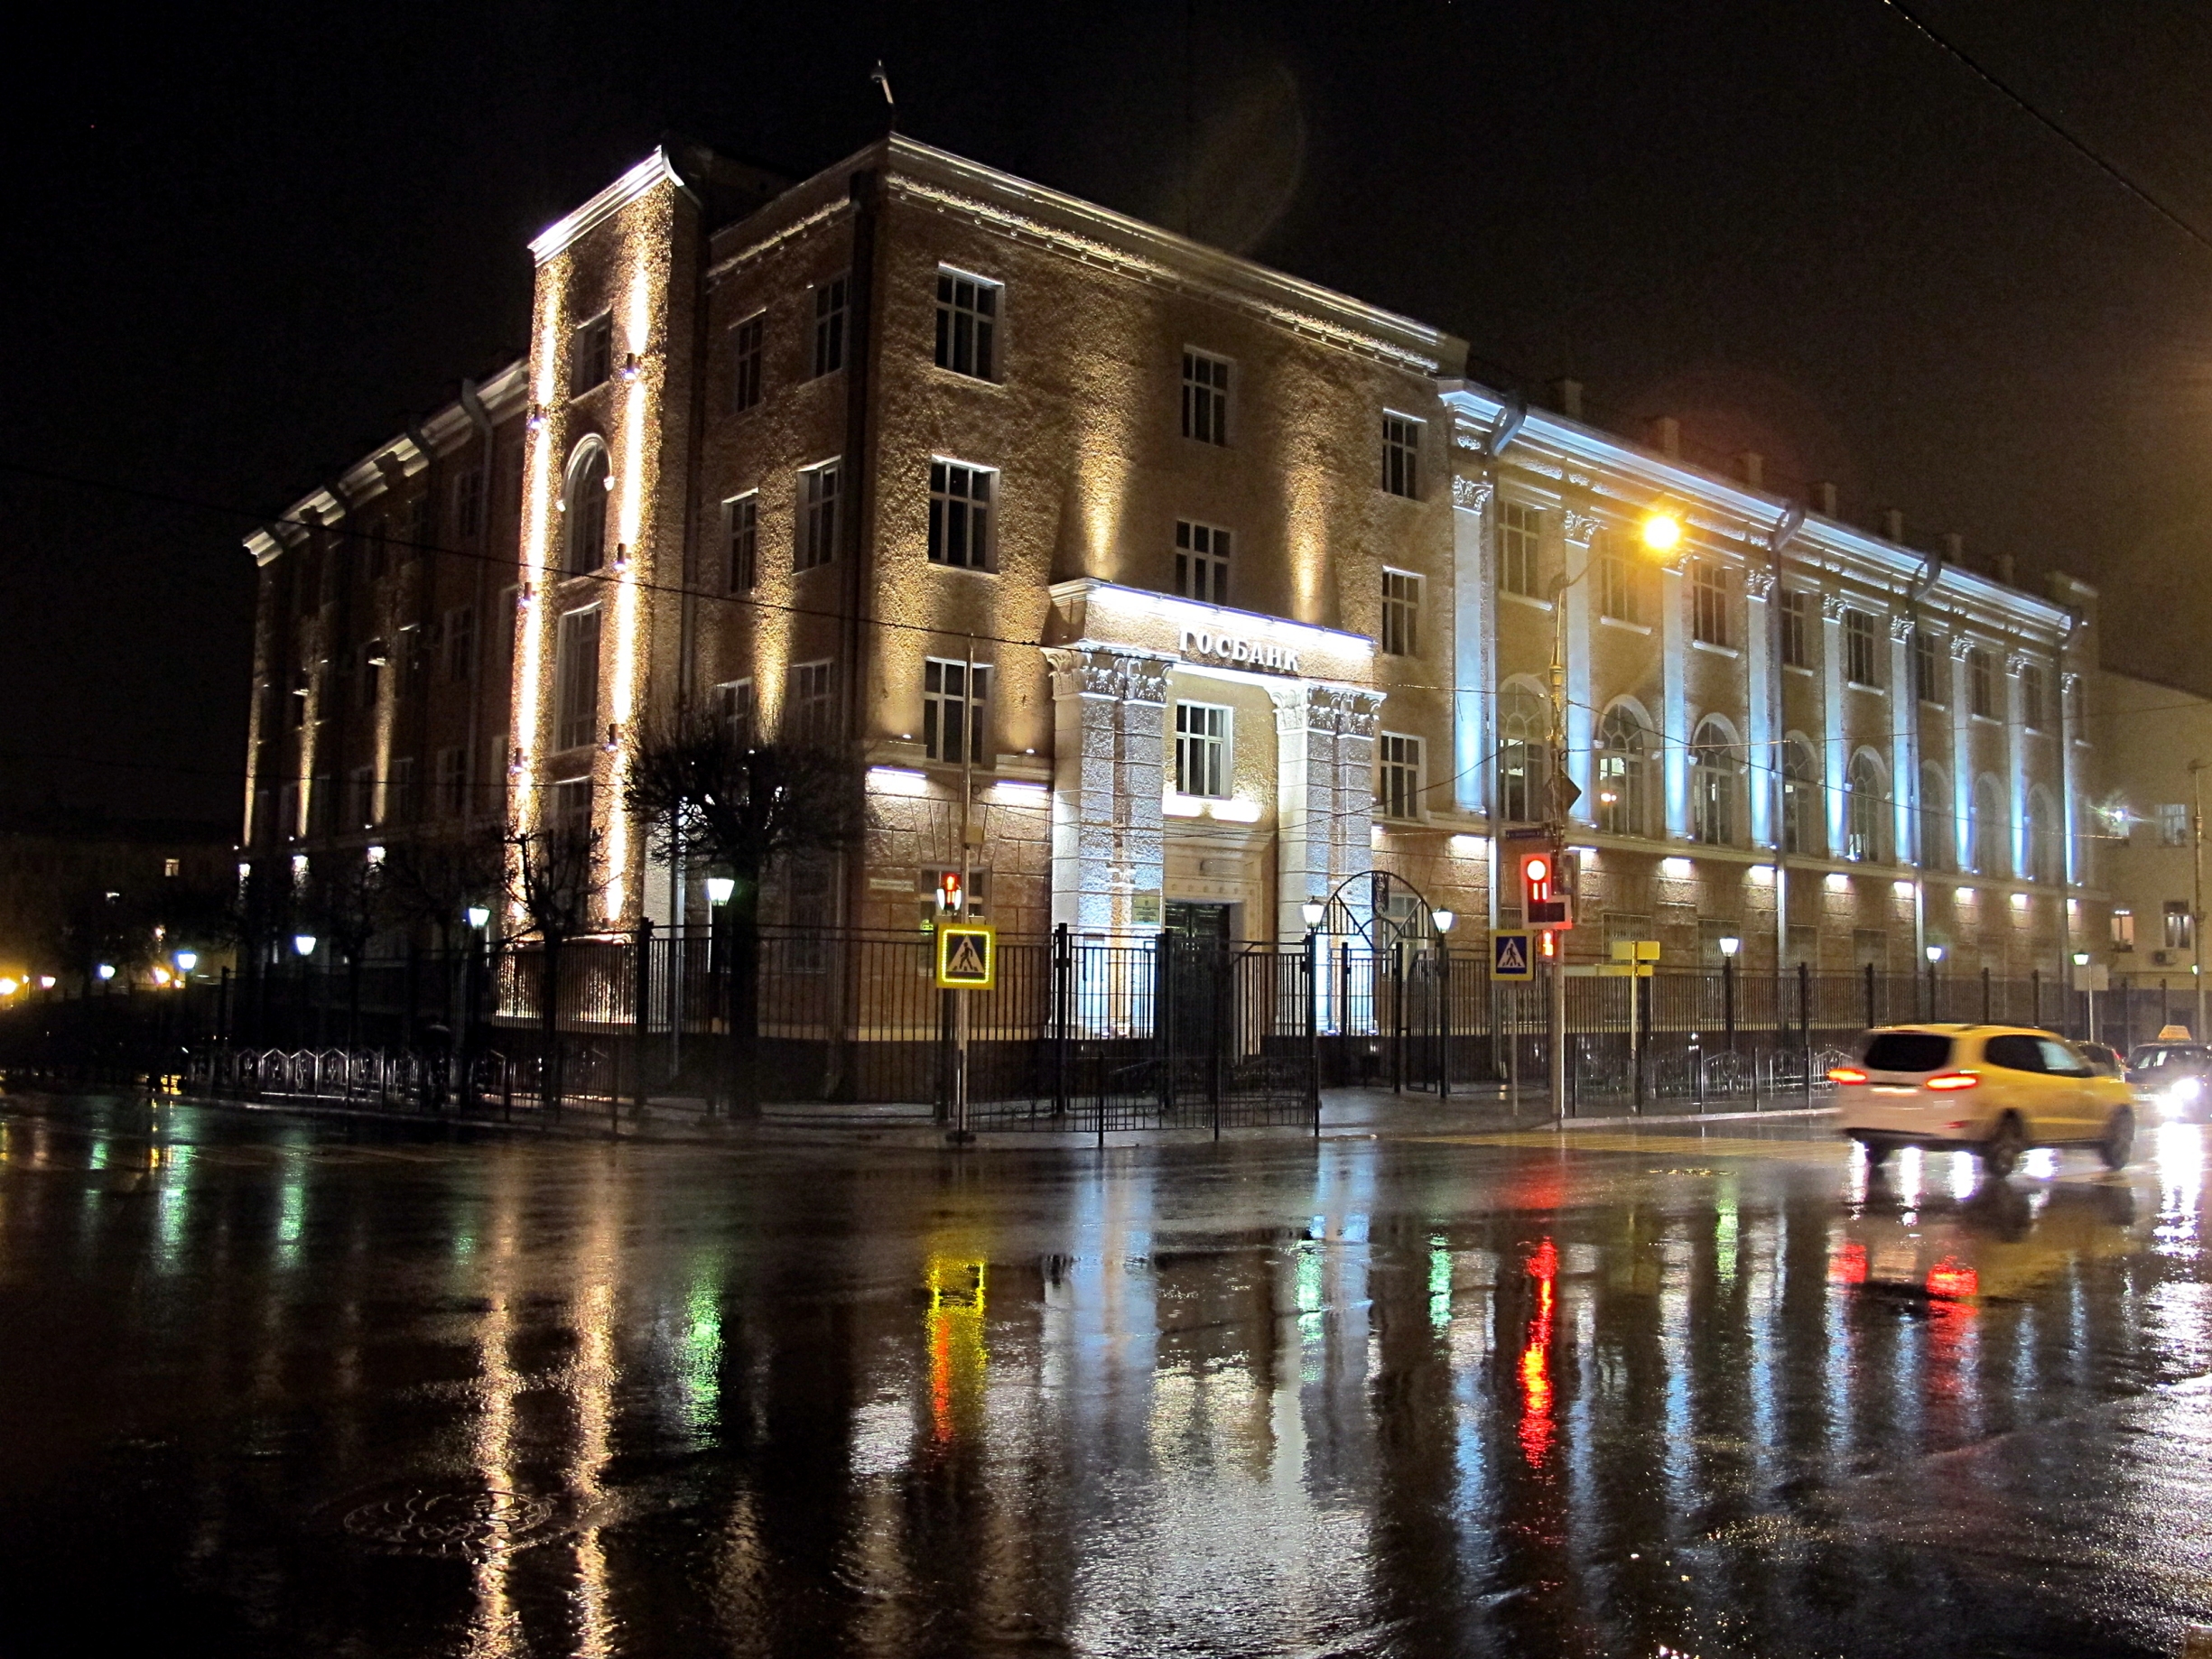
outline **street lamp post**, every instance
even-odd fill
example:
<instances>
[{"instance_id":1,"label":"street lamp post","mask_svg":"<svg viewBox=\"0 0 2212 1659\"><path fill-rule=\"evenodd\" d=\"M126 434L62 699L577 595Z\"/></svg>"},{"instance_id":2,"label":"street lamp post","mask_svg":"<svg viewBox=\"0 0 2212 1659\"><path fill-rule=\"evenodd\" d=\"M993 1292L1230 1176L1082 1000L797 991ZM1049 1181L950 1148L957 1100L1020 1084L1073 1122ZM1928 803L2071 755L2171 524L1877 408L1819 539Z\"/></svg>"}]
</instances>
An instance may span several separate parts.
<instances>
[{"instance_id":1,"label":"street lamp post","mask_svg":"<svg viewBox=\"0 0 2212 1659\"><path fill-rule=\"evenodd\" d=\"M737 1015L731 985L731 944L728 936L728 907L735 893L735 878L726 876L709 876L703 884L710 908L710 969L724 1023L726 1040L726 1061L731 1072L729 1080L729 1101L733 1117L737 1111L739 1082L736 1073L736 1026Z\"/></svg>"},{"instance_id":2,"label":"street lamp post","mask_svg":"<svg viewBox=\"0 0 2212 1659\"><path fill-rule=\"evenodd\" d=\"M2087 1040L2093 1043L2097 1040L2094 981L2086 972L2092 959L2088 951L2076 951L2071 954L2071 960L2076 972L2076 977L2086 987L2084 992L2087 1008Z\"/></svg>"},{"instance_id":3,"label":"street lamp post","mask_svg":"<svg viewBox=\"0 0 2212 1659\"><path fill-rule=\"evenodd\" d=\"M1735 1020L1734 961L1743 942L1739 936L1724 936L1717 941L1723 959L1724 1019L1727 1047L1732 1053L1735 1046Z\"/></svg>"},{"instance_id":4,"label":"street lamp post","mask_svg":"<svg viewBox=\"0 0 2212 1659\"><path fill-rule=\"evenodd\" d=\"M1448 1098L1452 1033L1451 969L1448 935L1456 919L1455 913L1447 908L1432 911L1431 915L1437 937L1440 1049L1438 1072L1438 1097L1440 1101Z\"/></svg>"},{"instance_id":5,"label":"street lamp post","mask_svg":"<svg viewBox=\"0 0 2212 1659\"><path fill-rule=\"evenodd\" d=\"M1938 966L1946 953L1943 946L1929 943L1924 950L1929 967L1929 1018L1932 1022L1939 1017Z\"/></svg>"}]
</instances>

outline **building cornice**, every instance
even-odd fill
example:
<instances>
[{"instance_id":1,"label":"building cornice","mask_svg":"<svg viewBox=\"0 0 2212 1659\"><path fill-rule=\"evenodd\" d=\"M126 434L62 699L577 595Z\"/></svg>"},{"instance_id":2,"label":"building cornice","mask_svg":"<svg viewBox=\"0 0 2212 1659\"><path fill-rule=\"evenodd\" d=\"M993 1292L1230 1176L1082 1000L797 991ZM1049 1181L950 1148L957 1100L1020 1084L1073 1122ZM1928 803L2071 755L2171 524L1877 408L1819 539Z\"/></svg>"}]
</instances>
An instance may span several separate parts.
<instances>
[{"instance_id":1,"label":"building cornice","mask_svg":"<svg viewBox=\"0 0 2212 1659\"><path fill-rule=\"evenodd\" d=\"M665 181L686 189L663 149L657 148L647 157L568 215L548 227L528 244L535 264L541 265L567 250L578 239Z\"/></svg>"}]
</instances>

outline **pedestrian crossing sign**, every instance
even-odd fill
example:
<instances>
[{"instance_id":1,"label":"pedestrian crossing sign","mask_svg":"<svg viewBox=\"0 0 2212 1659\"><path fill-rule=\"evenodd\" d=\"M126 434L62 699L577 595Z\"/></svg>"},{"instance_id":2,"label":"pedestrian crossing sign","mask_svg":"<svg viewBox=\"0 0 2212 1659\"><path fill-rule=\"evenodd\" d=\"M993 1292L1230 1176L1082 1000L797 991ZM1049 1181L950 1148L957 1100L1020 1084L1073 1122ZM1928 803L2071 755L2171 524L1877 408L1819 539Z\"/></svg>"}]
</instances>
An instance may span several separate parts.
<instances>
[{"instance_id":1,"label":"pedestrian crossing sign","mask_svg":"<svg viewBox=\"0 0 2212 1659\"><path fill-rule=\"evenodd\" d=\"M963 989L991 989L995 984L996 960L995 928L987 923L962 922L941 922L936 931L936 985L941 988Z\"/></svg>"},{"instance_id":2,"label":"pedestrian crossing sign","mask_svg":"<svg viewBox=\"0 0 2212 1659\"><path fill-rule=\"evenodd\" d=\"M1527 981L1534 978L1535 954L1530 932L1524 929L1493 931L1492 978L1503 981Z\"/></svg>"}]
</instances>

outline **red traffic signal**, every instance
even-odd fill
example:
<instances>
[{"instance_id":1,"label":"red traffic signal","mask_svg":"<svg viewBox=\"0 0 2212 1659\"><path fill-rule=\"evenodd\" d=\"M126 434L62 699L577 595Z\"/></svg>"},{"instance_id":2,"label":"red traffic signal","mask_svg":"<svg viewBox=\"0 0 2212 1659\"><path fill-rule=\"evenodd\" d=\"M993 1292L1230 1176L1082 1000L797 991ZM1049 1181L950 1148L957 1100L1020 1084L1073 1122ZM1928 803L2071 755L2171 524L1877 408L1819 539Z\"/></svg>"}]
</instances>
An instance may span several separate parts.
<instances>
[{"instance_id":1,"label":"red traffic signal","mask_svg":"<svg viewBox=\"0 0 2212 1659\"><path fill-rule=\"evenodd\" d=\"M1523 901L1524 924L1533 928L1559 928L1572 926L1571 906L1560 879L1561 866L1552 852L1534 852L1521 855L1520 870Z\"/></svg>"}]
</instances>

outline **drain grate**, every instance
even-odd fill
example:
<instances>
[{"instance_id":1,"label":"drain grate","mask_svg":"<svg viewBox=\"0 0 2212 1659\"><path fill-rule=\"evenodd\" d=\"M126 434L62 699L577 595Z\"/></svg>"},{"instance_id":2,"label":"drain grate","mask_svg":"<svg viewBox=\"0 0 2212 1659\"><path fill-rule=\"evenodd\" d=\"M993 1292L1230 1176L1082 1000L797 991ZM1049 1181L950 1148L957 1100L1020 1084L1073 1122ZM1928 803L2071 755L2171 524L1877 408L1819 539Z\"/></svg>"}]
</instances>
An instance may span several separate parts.
<instances>
[{"instance_id":1,"label":"drain grate","mask_svg":"<svg viewBox=\"0 0 2212 1659\"><path fill-rule=\"evenodd\" d=\"M341 1525L354 1538L400 1552L442 1557L479 1559L502 1553L541 1541L555 1515L554 1505L540 1497L478 1487L468 1490L414 1490L361 1504L344 1512Z\"/></svg>"}]
</instances>

